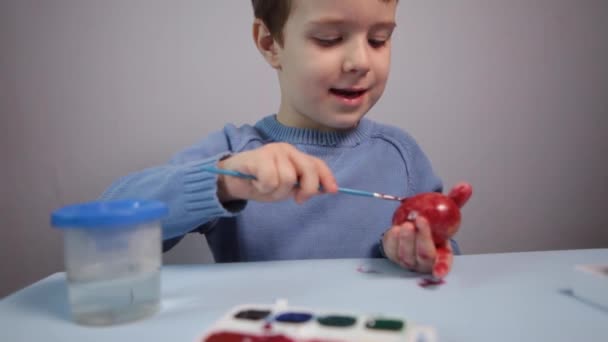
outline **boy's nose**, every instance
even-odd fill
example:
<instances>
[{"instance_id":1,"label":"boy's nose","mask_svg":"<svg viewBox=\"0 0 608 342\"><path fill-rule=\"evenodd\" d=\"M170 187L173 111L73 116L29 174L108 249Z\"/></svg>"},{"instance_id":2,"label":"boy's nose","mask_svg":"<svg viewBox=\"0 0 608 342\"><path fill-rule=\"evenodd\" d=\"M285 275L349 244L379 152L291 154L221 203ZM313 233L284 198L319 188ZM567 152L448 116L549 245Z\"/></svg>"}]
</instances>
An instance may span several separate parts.
<instances>
[{"instance_id":1,"label":"boy's nose","mask_svg":"<svg viewBox=\"0 0 608 342\"><path fill-rule=\"evenodd\" d=\"M363 41L354 41L349 45L344 59L343 66L343 72L347 73L351 73L366 74L370 69L369 50L369 46L367 40Z\"/></svg>"}]
</instances>

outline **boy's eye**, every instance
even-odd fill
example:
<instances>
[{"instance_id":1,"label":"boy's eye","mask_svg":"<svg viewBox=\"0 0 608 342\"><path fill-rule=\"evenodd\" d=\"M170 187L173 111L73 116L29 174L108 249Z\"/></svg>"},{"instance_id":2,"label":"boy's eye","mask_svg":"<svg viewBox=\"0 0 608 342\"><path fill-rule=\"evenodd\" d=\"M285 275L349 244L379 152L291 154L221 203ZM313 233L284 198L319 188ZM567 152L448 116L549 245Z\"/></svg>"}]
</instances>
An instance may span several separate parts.
<instances>
[{"instance_id":1,"label":"boy's eye","mask_svg":"<svg viewBox=\"0 0 608 342\"><path fill-rule=\"evenodd\" d=\"M318 45L325 47L330 47L336 45L342 41L342 37L328 38L320 38L316 37L318 38L314 38Z\"/></svg>"},{"instance_id":2,"label":"boy's eye","mask_svg":"<svg viewBox=\"0 0 608 342\"><path fill-rule=\"evenodd\" d=\"M369 39L368 41L371 47L372 46L374 48L379 48L385 46L387 42L387 39Z\"/></svg>"}]
</instances>

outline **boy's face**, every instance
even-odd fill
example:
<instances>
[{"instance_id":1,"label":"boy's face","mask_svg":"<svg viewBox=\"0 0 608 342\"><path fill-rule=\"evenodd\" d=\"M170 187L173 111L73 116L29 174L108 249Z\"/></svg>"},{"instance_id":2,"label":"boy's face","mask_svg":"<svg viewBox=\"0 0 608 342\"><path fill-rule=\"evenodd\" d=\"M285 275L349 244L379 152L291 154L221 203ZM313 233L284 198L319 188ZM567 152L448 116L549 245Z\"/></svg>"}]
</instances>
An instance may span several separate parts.
<instances>
[{"instance_id":1,"label":"boy's face","mask_svg":"<svg viewBox=\"0 0 608 342\"><path fill-rule=\"evenodd\" d=\"M283 31L283 47L278 47L277 58L277 66L281 90L281 103L278 115L279 121L288 126L326 130L336 130L354 128L359 121L378 100L383 92L387 81L390 63L390 37L395 24L396 1L366 0L294 0L290 14Z\"/></svg>"}]
</instances>

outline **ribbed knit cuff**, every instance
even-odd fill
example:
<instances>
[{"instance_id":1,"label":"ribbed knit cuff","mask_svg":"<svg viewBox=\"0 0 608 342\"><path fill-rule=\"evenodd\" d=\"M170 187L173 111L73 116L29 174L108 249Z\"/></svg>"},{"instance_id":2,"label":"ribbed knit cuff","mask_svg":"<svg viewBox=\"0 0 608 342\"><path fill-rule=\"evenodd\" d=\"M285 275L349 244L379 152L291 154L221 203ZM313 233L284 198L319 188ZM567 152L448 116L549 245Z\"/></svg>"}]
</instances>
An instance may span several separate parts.
<instances>
[{"instance_id":1,"label":"ribbed knit cuff","mask_svg":"<svg viewBox=\"0 0 608 342\"><path fill-rule=\"evenodd\" d=\"M217 195L218 189L217 185L218 175L209 172L203 171L203 167L211 165L215 166L220 159L226 156L226 154L221 154L203 161L196 162L188 166L184 173L183 181L184 195L184 209L189 212L194 212L203 217L215 218L220 217L229 217L234 216L245 208L247 201L243 200L232 201L222 204Z\"/></svg>"}]
</instances>

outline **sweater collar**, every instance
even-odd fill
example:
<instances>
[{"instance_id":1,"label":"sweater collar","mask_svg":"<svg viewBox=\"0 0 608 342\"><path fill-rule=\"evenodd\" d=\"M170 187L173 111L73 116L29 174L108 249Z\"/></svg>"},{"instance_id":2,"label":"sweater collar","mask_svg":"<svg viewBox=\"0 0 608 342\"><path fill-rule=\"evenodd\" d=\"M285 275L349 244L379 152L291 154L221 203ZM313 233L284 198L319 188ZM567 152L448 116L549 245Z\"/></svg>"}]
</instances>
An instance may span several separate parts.
<instances>
[{"instance_id":1,"label":"sweater collar","mask_svg":"<svg viewBox=\"0 0 608 342\"><path fill-rule=\"evenodd\" d=\"M282 124L277 120L276 115L270 115L257 122L255 126L264 136L278 142L287 142L293 144L302 144L339 147L354 146L358 145L361 141L370 136L371 129L373 124L370 120L363 118L355 128L343 131L323 131L311 129L289 127Z\"/></svg>"}]
</instances>

